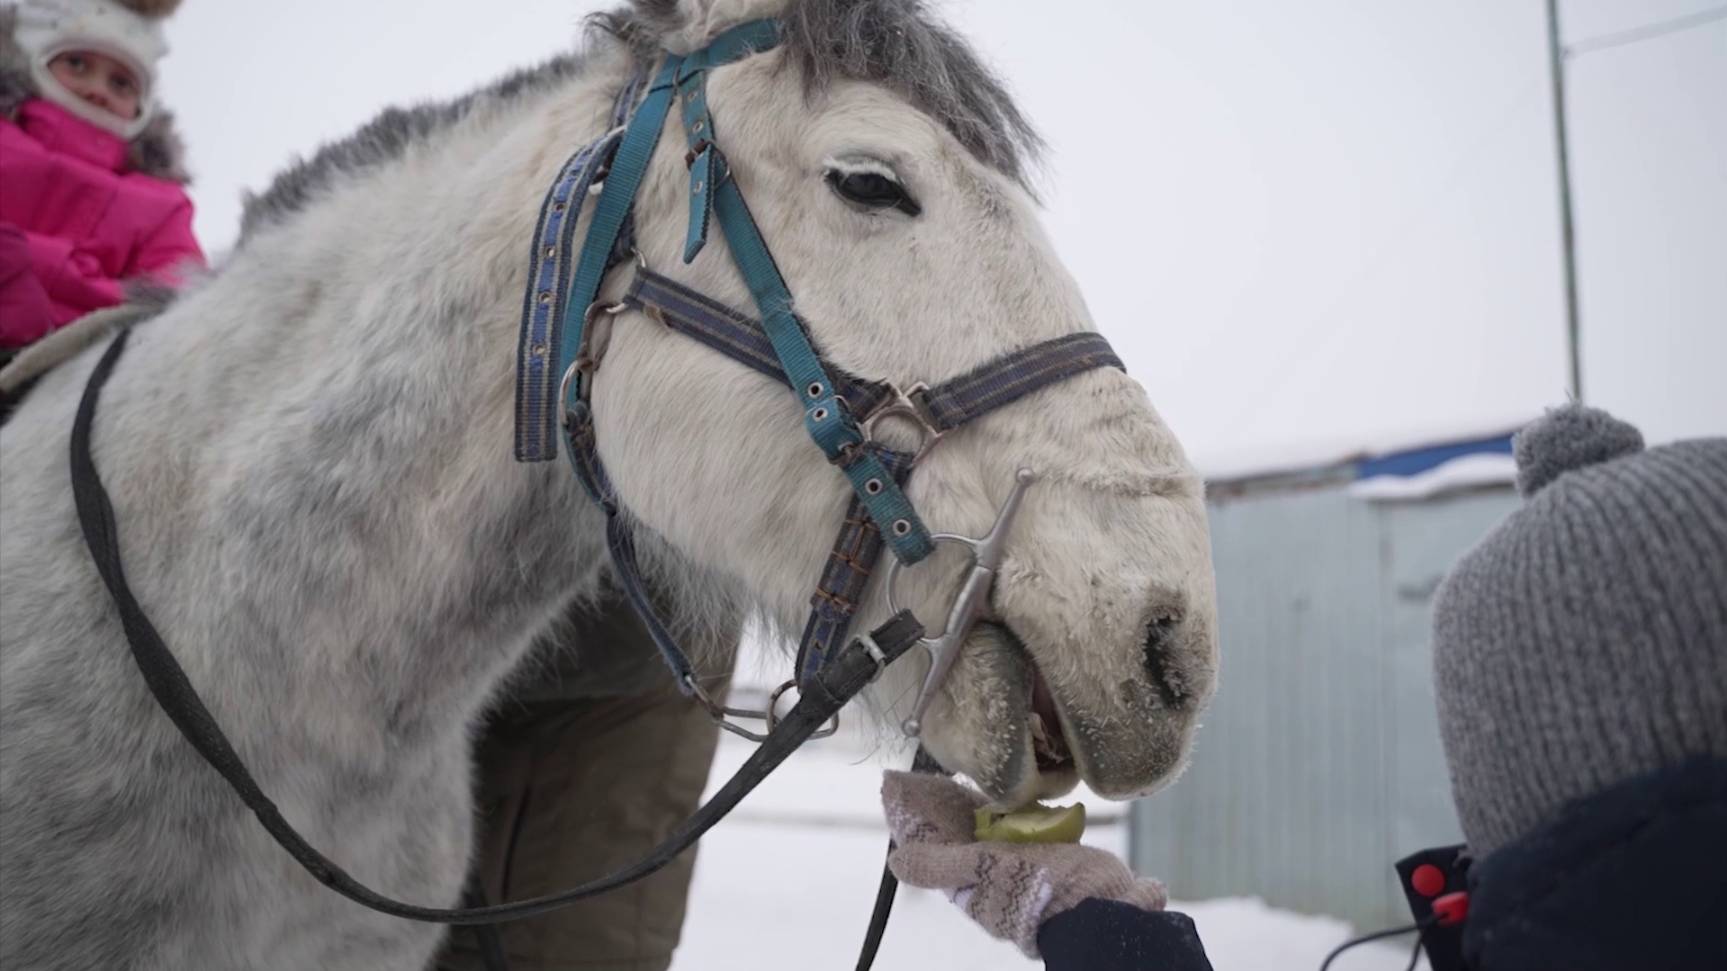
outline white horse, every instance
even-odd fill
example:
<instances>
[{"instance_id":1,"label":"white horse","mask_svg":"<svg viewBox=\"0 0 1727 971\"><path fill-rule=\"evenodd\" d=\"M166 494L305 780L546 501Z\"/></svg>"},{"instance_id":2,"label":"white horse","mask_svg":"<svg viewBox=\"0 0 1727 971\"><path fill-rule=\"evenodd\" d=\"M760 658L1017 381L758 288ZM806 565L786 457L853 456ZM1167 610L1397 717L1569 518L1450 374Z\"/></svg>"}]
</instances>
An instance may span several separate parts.
<instances>
[{"instance_id":1,"label":"white horse","mask_svg":"<svg viewBox=\"0 0 1727 971\"><path fill-rule=\"evenodd\" d=\"M295 827L362 881L402 899L441 907L457 903L470 850L470 734L485 705L561 607L604 582L602 521L562 463L512 463L513 357L530 241L541 196L570 151L598 135L637 58L696 48L722 29L753 16L781 16L786 43L715 71L709 88L722 146L824 356L853 374L901 383L938 382L1019 347L1091 326L1079 294L1040 230L1023 171L1036 138L974 54L909 0L644 0L604 19L586 49L450 104L393 113L289 172L249 210L246 239L219 273L137 328L100 406L93 453L112 495L130 583L243 758ZM68 433L95 348L48 374L0 436L0 940L11 968L414 969L426 965L442 929L376 915L322 888L283 853L172 727L146 690L77 528L67 474ZM994 591L995 626L980 626L925 720L924 743L941 762L1007 803L1066 790L1077 775L1109 797L1146 793L1179 769L1216 672L1215 618L1202 486L1139 384L1103 369L1040 391L944 438L915 475L909 494L933 529L980 535L1025 466L1036 470ZM619 318L592 395L602 453L657 572L695 626L710 605L755 607L776 628L796 631L850 491L802 432L799 406L783 387L635 314ZM649 265L742 308L749 298L719 238L688 267L680 263L688 181L680 151L661 147L637 203L638 244ZM829 172L881 173L917 198L922 212L861 210L835 194ZM910 608L936 618L965 566L945 552L909 572ZM903 718L922 672L904 660L877 685L877 707ZM1049 695L1059 716L1054 743L1033 743L1033 696ZM879 588L858 617L863 630L887 616Z\"/></svg>"}]
</instances>

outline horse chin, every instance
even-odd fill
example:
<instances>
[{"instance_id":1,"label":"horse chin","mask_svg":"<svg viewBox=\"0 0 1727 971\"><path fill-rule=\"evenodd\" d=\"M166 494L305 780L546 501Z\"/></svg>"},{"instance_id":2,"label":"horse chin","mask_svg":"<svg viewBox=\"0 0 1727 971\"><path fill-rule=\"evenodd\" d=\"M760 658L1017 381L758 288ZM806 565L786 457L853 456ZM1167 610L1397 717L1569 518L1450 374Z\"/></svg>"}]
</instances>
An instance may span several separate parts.
<instances>
[{"instance_id":1,"label":"horse chin","mask_svg":"<svg viewBox=\"0 0 1727 971\"><path fill-rule=\"evenodd\" d=\"M968 640L949 681L950 688L928 718L923 741L930 753L948 770L968 776L998 807L1015 808L1070 792L1079 781L1080 773L1068 742L1070 729L1041 673L1020 641L1005 627L981 622Z\"/></svg>"},{"instance_id":2,"label":"horse chin","mask_svg":"<svg viewBox=\"0 0 1727 971\"><path fill-rule=\"evenodd\" d=\"M929 753L948 770L968 777L1000 808L1019 808L1037 800L1063 796L1083 780L1095 794L1111 801L1146 796L1175 777L1184 763L1199 712L1199 701L1160 689L1150 680L1128 680L1114 686L1107 705L1087 705L1074 685L1063 685L1059 675L1047 681L1024 644L1006 627L984 623L977 626L948 678L947 685L926 720L922 740Z\"/></svg>"}]
</instances>

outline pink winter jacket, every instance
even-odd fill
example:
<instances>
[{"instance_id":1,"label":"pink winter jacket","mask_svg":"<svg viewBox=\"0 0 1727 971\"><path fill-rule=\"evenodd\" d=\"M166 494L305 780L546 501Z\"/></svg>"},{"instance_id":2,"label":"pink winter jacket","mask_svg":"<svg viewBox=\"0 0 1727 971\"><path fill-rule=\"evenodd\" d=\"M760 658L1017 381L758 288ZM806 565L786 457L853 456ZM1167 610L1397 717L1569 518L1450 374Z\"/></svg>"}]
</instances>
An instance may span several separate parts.
<instances>
[{"instance_id":1,"label":"pink winter jacket","mask_svg":"<svg viewBox=\"0 0 1727 971\"><path fill-rule=\"evenodd\" d=\"M30 275L19 265L0 266L0 309L0 346L19 347L91 311L119 303L123 297L120 282L137 276L175 285L182 269L203 267L206 260L192 233L192 203L178 184L127 170L127 142L44 99L29 99L19 106L15 118L0 117L0 236L26 239ZM18 309L42 304L29 285L31 273L47 300L47 317ZM17 246L0 246L0 261L17 262Z\"/></svg>"}]
</instances>

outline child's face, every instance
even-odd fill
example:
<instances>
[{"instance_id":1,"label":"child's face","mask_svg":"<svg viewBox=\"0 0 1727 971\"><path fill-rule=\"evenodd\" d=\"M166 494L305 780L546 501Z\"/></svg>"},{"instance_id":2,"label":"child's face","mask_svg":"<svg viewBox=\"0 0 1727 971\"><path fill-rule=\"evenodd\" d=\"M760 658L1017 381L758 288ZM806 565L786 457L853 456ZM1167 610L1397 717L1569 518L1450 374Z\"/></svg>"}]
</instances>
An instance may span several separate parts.
<instances>
[{"instance_id":1,"label":"child's face","mask_svg":"<svg viewBox=\"0 0 1727 971\"><path fill-rule=\"evenodd\" d=\"M141 93L136 79L130 69L120 62L100 53L85 51L69 51L56 56L49 63L49 71L59 82L76 96L127 121L138 116Z\"/></svg>"}]
</instances>

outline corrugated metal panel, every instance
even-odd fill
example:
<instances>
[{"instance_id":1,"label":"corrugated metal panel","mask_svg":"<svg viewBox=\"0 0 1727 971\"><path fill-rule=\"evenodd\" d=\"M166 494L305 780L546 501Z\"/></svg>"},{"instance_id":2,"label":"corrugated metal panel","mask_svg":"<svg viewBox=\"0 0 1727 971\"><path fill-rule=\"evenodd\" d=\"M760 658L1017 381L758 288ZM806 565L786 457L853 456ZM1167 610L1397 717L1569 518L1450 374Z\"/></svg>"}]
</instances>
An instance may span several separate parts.
<instances>
[{"instance_id":1,"label":"corrugated metal panel","mask_svg":"<svg viewBox=\"0 0 1727 971\"><path fill-rule=\"evenodd\" d=\"M1334 488L1215 502L1210 510L1223 660L1218 693L1198 737L1191 768L1175 785L1134 807L1133 856L1137 869L1164 879L1178 899L1252 895L1289 909L1342 916L1362 926L1382 926L1404 916L1390 863L1410 851L1458 839L1432 700L1428 624L1431 593L1450 564L1517 503L1507 490L1408 504L1371 504Z\"/></svg>"}]
</instances>

